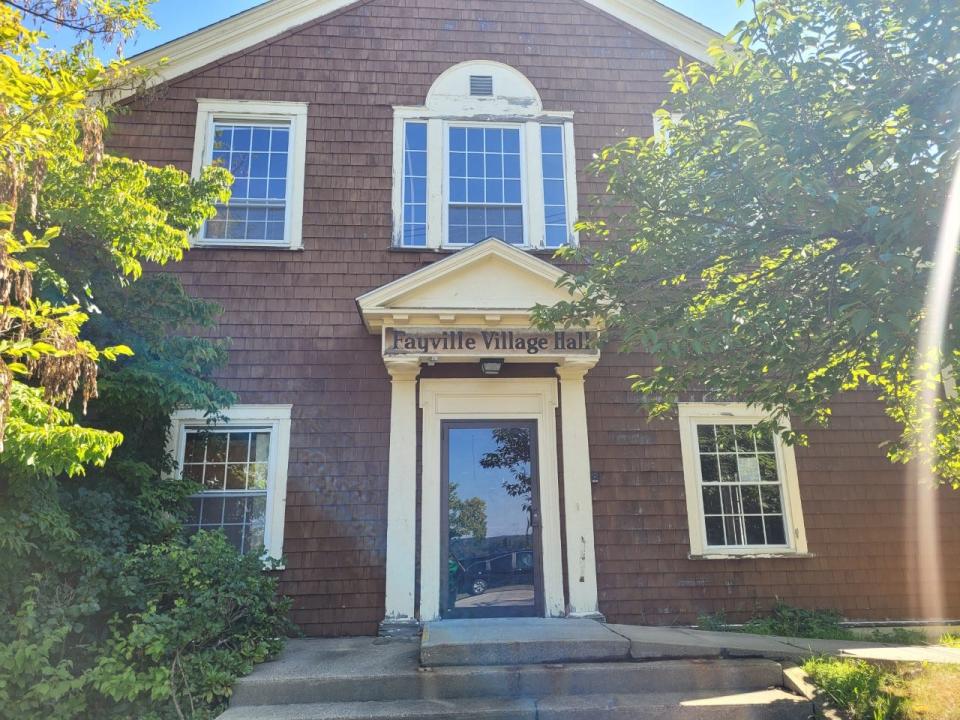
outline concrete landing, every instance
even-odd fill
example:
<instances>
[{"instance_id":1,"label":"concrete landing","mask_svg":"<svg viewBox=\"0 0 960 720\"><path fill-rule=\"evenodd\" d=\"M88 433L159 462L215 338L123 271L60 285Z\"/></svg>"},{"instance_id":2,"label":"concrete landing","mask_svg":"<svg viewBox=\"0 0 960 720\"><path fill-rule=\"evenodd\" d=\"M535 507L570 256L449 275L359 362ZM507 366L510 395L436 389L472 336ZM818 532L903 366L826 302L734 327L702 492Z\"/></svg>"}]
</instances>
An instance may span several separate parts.
<instances>
[{"instance_id":1,"label":"concrete landing","mask_svg":"<svg viewBox=\"0 0 960 720\"><path fill-rule=\"evenodd\" d=\"M729 658L752 657L796 661L814 655L846 656L890 662L960 663L960 650L938 646L902 646L862 641L837 641L755 635L743 633L703 631L681 628L603 624L593 620L573 619L504 618L487 620L448 620L426 624L421 641L420 656L421 665L431 667L471 665L522 665L570 662L604 662L682 658Z\"/></svg>"},{"instance_id":2,"label":"concrete landing","mask_svg":"<svg viewBox=\"0 0 960 720\"><path fill-rule=\"evenodd\" d=\"M467 665L522 665L547 663L623 661L629 659L631 641L597 621L579 619L510 618L479 620L448 620L426 623L421 640L420 655L421 665L429 667Z\"/></svg>"}]
</instances>

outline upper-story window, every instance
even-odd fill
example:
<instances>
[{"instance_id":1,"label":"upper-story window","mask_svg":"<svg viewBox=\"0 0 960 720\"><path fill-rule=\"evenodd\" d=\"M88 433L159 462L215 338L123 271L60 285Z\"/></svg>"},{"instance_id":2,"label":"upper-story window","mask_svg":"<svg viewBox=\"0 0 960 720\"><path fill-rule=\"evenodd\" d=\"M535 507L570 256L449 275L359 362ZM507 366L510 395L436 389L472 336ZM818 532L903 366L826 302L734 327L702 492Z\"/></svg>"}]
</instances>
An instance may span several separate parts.
<instances>
[{"instance_id":1,"label":"upper-story window","mask_svg":"<svg viewBox=\"0 0 960 720\"><path fill-rule=\"evenodd\" d=\"M217 215L205 223L193 244L205 246L253 246L299 248L302 243L302 217L307 107L305 103L199 100L193 168L196 177L204 166L217 165L227 168L234 177L230 201L217 207Z\"/></svg>"},{"instance_id":2,"label":"upper-story window","mask_svg":"<svg viewBox=\"0 0 960 720\"><path fill-rule=\"evenodd\" d=\"M575 219L576 199L572 112L546 112L534 87L523 75L503 64L474 60L448 69L433 83L423 107L395 107L394 210L394 244L403 247L465 247L491 237L525 248L556 248L577 242L572 226Z\"/></svg>"}]
</instances>

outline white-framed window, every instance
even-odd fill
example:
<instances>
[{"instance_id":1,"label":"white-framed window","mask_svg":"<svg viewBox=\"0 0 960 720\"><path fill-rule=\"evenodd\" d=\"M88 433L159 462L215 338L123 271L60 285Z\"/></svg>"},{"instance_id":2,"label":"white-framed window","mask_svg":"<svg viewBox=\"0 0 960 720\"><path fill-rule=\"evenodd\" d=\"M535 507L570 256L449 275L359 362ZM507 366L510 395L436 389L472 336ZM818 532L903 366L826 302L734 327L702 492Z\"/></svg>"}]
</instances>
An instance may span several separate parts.
<instances>
[{"instance_id":1,"label":"white-framed window","mask_svg":"<svg viewBox=\"0 0 960 720\"><path fill-rule=\"evenodd\" d=\"M176 460L178 473L200 485L203 489L191 498L191 511L185 526L188 533L204 530L222 530L230 542L243 552L262 552L265 557L280 559L282 555L291 409L290 405L234 405L225 411L226 421L215 424L208 423L202 412L189 410L177 411L172 418L170 450Z\"/></svg>"},{"instance_id":2,"label":"white-framed window","mask_svg":"<svg viewBox=\"0 0 960 720\"><path fill-rule=\"evenodd\" d=\"M764 414L746 405L737 403L680 403L679 418L691 552L695 556L806 554L807 549L794 450L773 433L758 436L752 429L766 418Z\"/></svg>"},{"instance_id":3,"label":"white-framed window","mask_svg":"<svg viewBox=\"0 0 960 720\"><path fill-rule=\"evenodd\" d=\"M307 103L211 100L199 99L192 174L197 177L203 167L214 164L227 168L234 176L231 199L217 208L217 215L205 223L193 244L206 247L271 247L296 249L302 246L303 189L305 170Z\"/></svg>"},{"instance_id":4,"label":"white-framed window","mask_svg":"<svg viewBox=\"0 0 960 720\"><path fill-rule=\"evenodd\" d=\"M526 77L508 66L489 61L471 61L453 66L438 77L429 91L424 107L396 107L394 133L394 245L415 248L466 247L491 237L528 249L548 249L578 242L572 227L576 219L576 180L572 112L544 112L538 93Z\"/></svg>"}]
</instances>

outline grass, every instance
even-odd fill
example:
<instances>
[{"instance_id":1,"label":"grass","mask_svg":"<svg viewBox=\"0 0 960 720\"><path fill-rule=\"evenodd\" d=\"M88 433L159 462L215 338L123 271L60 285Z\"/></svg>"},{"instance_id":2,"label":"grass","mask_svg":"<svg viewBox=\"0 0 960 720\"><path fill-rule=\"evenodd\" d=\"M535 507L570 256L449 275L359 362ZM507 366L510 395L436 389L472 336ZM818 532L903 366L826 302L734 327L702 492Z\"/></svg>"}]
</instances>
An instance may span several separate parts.
<instances>
[{"instance_id":1,"label":"grass","mask_svg":"<svg viewBox=\"0 0 960 720\"><path fill-rule=\"evenodd\" d=\"M960 648L960 633L948 633L941 636L938 644L953 648Z\"/></svg>"},{"instance_id":2,"label":"grass","mask_svg":"<svg viewBox=\"0 0 960 720\"><path fill-rule=\"evenodd\" d=\"M866 636L858 635L841 625L842 618L839 613L831 610L810 610L794 607L779 602L768 615L758 616L751 619L742 625L734 627L727 623L723 613L698 616L698 627L705 630L724 631L814 639L847 640L865 639L870 641L906 645L925 644L925 636L921 631L898 628L887 630L876 629ZM960 643L960 636L955 636L957 642Z\"/></svg>"},{"instance_id":3,"label":"grass","mask_svg":"<svg viewBox=\"0 0 960 720\"><path fill-rule=\"evenodd\" d=\"M960 665L901 666L888 672L861 660L844 660L828 658L813 658L804 663L804 669L814 682L831 700L834 705L848 713L855 720L960 720Z\"/></svg>"}]
</instances>

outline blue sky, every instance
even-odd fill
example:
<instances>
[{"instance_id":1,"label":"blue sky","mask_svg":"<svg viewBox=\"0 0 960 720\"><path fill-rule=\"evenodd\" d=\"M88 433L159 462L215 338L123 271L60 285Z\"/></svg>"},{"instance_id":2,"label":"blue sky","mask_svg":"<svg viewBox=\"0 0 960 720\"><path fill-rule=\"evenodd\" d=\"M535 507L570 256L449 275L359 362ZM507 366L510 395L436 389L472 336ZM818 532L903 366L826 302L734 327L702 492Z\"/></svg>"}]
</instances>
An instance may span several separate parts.
<instances>
[{"instance_id":1,"label":"blue sky","mask_svg":"<svg viewBox=\"0 0 960 720\"><path fill-rule=\"evenodd\" d=\"M182 0L157 0L152 7L153 15L160 26L159 30L142 33L126 45L125 54L129 56L176 38L260 3L260 0ZM738 8L735 0L661 0L667 5L700 22L721 32L726 32L740 19L746 17L748 11L746 6ZM53 37L55 44L69 44L73 38L63 36Z\"/></svg>"}]
</instances>

